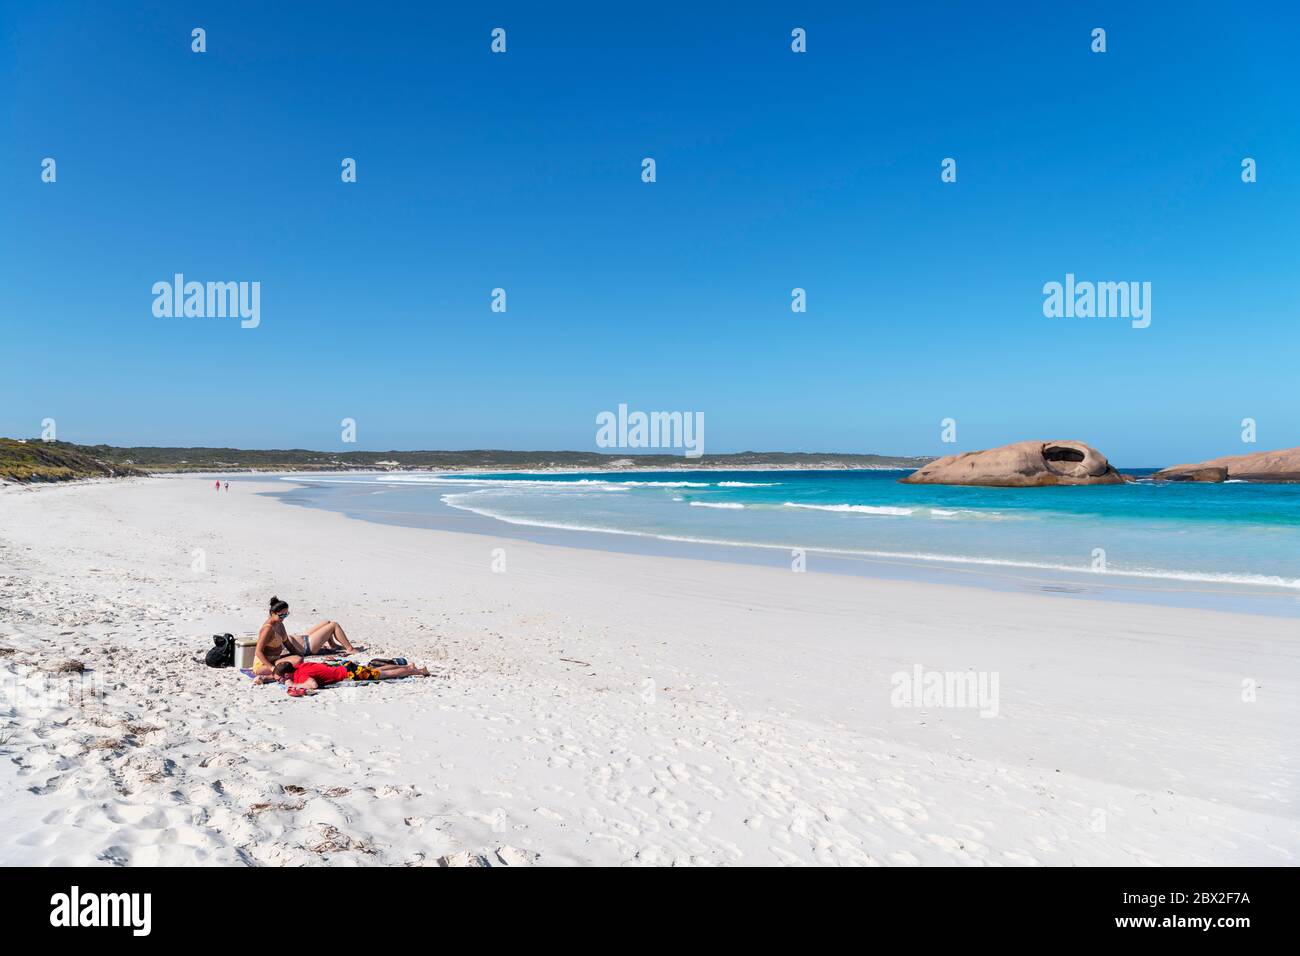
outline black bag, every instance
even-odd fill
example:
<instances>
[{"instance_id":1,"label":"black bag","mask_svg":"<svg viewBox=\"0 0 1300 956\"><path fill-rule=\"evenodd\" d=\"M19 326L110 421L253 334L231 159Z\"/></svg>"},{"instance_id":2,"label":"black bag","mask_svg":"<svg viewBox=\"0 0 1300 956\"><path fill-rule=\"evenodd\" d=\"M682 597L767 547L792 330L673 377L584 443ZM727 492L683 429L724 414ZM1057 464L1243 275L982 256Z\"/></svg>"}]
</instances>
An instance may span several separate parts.
<instances>
[{"instance_id":1,"label":"black bag","mask_svg":"<svg viewBox=\"0 0 1300 956\"><path fill-rule=\"evenodd\" d=\"M213 635L214 647L207 652L205 659L206 664L211 667L228 667L234 665L235 657L235 641L232 634Z\"/></svg>"}]
</instances>

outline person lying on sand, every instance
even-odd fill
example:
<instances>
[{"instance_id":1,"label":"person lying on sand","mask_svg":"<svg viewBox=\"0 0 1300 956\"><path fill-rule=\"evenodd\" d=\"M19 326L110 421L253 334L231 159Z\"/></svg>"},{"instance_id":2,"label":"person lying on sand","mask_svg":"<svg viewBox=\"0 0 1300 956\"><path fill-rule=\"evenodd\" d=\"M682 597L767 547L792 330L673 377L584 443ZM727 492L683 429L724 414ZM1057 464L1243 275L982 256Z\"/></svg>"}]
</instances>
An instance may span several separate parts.
<instances>
[{"instance_id":1,"label":"person lying on sand","mask_svg":"<svg viewBox=\"0 0 1300 956\"><path fill-rule=\"evenodd\" d=\"M403 678L410 676L430 676L427 667L410 664L371 667L348 661L335 665L313 662L304 662L299 655L289 655L279 659L273 667L273 676L256 678L260 682L274 680L290 684L290 692L297 690L307 693L313 693L322 686L345 681L372 681Z\"/></svg>"},{"instance_id":2,"label":"person lying on sand","mask_svg":"<svg viewBox=\"0 0 1300 956\"><path fill-rule=\"evenodd\" d=\"M270 615L259 631L252 670L255 676L268 676L272 674L275 662L289 653L304 656L336 652L351 654L363 648L351 644L340 624L333 621L322 622L301 636L289 635L283 622L289 615L289 604L273 596L270 601Z\"/></svg>"}]
</instances>

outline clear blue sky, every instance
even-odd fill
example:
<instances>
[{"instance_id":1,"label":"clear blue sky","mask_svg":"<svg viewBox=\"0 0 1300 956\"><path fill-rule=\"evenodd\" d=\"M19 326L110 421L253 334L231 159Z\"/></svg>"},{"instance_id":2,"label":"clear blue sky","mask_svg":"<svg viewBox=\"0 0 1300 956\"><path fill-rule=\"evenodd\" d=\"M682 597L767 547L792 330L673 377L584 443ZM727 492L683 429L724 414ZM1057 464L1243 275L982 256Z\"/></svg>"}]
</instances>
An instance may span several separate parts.
<instances>
[{"instance_id":1,"label":"clear blue sky","mask_svg":"<svg viewBox=\"0 0 1300 956\"><path fill-rule=\"evenodd\" d=\"M24 3L0 3L0 435L35 436L48 416L72 442L322 448L595 448L595 414L613 408L704 411L707 452L761 449L941 454L940 419L955 417L961 449L1032 437L1081 437L1130 467L1240 451L1240 419L1257 419L1260 448L1300 445L1296 359L1300 333L1300 110L1294 45L1300 22L1294 4L1103 3L943 4L520 4ZM245 331L233 320L154 318L151 285L179 271L191 279L260 281L261 327ZM1041 286L1070 272L1084 279L1152 282L1152 327L1134 331L1124 319L1045 319ZM358 420L357 445L340 443L341 418ZM489 311L490 289L507 288L509 312ZM357 158L359 182L340 183L342 157ZM807 288L808 313L790 312L790 289ZM958 159L958 183L940 183L942 158ZM809 53L789 50L794 26L807 28ZM1242 157L1258 160L1259 182L1241 183ZM492 55L489 32L508 30L508 53ZM640 182L642 157L657 159L658 182ZM1107 53L1090 52L1090 30L1107 29ZM208 53L189 51L194 26L206 28ZM40 182L40 161L57 159L58 182Z\"/></svg>"}]
</instances>

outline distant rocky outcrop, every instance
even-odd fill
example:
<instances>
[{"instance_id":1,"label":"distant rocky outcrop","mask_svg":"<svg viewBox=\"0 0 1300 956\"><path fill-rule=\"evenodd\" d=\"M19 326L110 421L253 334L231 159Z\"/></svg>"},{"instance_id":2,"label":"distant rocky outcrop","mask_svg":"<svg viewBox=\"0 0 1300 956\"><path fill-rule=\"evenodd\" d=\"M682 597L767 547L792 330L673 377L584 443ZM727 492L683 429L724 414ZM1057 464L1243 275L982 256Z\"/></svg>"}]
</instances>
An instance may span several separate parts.
<instances>
[{"instance_id":1,"label":"distant rocky outcrop","mask_svg":"<svg viewBox=\"0 0 1300 956\"><path fill-rule=\"evenodd\" d=\"M1203 483L1220 483L1228 479L1228 469L1220 466L1176 466L1179 470L1166 470L1153 476L1161 480Z\"/></svg>"},{"instance_id":2,"label":"distant rocky outcrop","mask_svg":"<svg viewBox=\"0 0 1300 956\"><path fill-rule=\"evenodd\" d=\"M987 450L962 453L937 459L900 480L906 483L920 483L1012 487L1029 487L1069 485L1120 484L1125 480L1099 451L1082 442L1071 440L1052 441L1023 441Z\"/></svg>"},{"instance_id":3,"label":"distant rocky outcrop","mask_svg":"<svg viewBox=\"0 0 1300 956\"><path fill-rule=\"evenodd\" d=\"M1216 458L1195 464L1174 465L1152 475L1156 480L1177 481L1218 482L1232 479L1263 482L1300 482L1300 447Z\"/></svg>"}]
</instances>

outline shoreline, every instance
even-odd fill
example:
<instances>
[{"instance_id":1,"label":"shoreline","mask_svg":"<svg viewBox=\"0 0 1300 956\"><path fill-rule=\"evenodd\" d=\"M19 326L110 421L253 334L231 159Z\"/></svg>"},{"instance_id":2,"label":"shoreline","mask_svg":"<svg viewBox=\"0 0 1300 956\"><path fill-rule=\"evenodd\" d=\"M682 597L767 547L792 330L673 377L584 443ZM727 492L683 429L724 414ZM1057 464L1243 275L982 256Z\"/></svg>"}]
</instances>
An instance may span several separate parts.
<instances>
[{"instance_id":1,"label":"shoreline","mask_svg":"<svg viewBox=\"0 0 1300 956\"><path fill-rule=\"evenodd\" d=\"M1290 585L1175 572L1090 571L1062 566L938 555L839 550L809 546L799 549L816 558L817 571L885 580L906 580L1012 591L1028 589L1050 594L1070 594L1091 599L1146 602L1294 618L1300 618L1300 590ZM679 537L632 530L589 527L511 519L464 506L449 505L439 500L427 514L411 514L405 521L310 500L295 500L291 490L264 492L292 504L342 513L359 520L436 530L451 530L608 552L720 561L746 566L788 567L792 545ZM277 475L277 481L304 486L330 482L330 475Z\"/></svg>"},{"instance_id":2,"label":"shoreline","mask_svg":"<svg viewBox=\"0 0 1300 956\"><path fill-rule=\"evenodd\" d=\"M304 475L351 475L416 474L433 475L444 474L465 475L540 474L667 473L679 471L723 472L736 471L911 471L916 469L905 466L863 465L808 465L773 464L714 465L691 465L648 467L606 465L586 467L563 466L520 469L514 468L490 468L477 466L436 468L420 467L380 469L375 468L333 469L322 471L305 471L297 469L236 469L195 472L152 472L148 477L192 477L259 474L281 476Z\"/></svg>"},{"instance_id":3,"label":"shoreline","mask_svg":"<svg viewBox=\"0 0 1300 956\"><path fill-rule=\"evenodd\" d=\"M0 862L50 865L579 864L1293 865L1300 850L1294 727L1300 711L1300 655L1290 622L1261 616L899 581L570 547L504 536L363 522L321 509L285 508L274 482L240 481L218 497L200 480L43 486L37 495L0 492L0 648L1 736L0 793L12 822L0 836ZM271 592L291 601L294 628L334 618L371 654L429 662L439 677L329 690L301 701L198 662L213 633L256 629ZM997 676L996 717L962 705L898 706L894 678L917 669ZM37 688L68 658L84 662L78 685L101 693L74 703ZM1242 680L1258 680L1257 698L1243 703Z\"/></svg>"}]
</instances>

